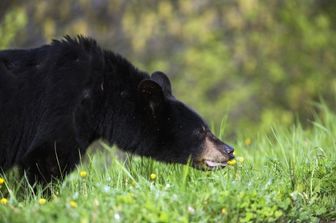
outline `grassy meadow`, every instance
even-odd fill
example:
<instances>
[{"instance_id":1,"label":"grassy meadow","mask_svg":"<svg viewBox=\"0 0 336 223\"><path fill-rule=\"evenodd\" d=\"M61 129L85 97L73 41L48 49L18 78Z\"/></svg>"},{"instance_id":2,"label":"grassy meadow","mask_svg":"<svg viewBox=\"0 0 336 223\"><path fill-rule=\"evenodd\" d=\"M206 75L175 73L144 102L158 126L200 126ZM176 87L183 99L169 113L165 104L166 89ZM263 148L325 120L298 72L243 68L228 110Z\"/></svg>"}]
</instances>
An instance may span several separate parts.
<instances>
[{"instance_id":1,"label":"grassy meadow","mask_svg":"<svg viewBox=\"0 0 336 223\"><path fill-rule=\"evenodd\" d=\"M271 134L250 138L246 135L239 136L233 144L236 148L237 164L215 171L201 171L182 165L166 165L152 160L130 157L124 162L116 158L114 149L103 145L103 149L94 153L89 153L81 165L63 182L57 182L50 186L53 195L47 197L43 195L43 190L40 186L30 187L24 178L20 179L14 170L0 176L0 222L105 222L331 222L336 220L336 116L324 108L324 114L320 120L312 123L310 128L304 129L298 124L290 128L274 127ZM225 130L223 125L216 134L221 136Z\"/></svg>"}]
</instances>

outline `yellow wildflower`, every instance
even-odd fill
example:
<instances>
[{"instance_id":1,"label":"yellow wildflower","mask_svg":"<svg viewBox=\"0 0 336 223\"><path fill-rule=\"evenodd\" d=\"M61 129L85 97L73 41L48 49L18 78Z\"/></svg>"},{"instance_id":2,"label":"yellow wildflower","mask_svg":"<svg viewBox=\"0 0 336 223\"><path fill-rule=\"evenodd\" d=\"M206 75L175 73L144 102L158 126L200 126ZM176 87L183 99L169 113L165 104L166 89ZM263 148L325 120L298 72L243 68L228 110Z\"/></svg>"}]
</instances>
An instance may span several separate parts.
<instances>
[{"instance_id":1,"label":"yellow wildflower","mask_svg":"<svg viewBox=\"0 0 336 223\"><path fill-rule=\"evenodd\" d=\"M153 182L157 177L158 176L154 173L153 172L150 176L150 178Z\"/></svg>"},{"instance_id":2,"label":"yellow wildflower","mask_svg":"<svg viewBox=\"0 0 336 223\"><path fill-rule=\"evenodd\" d=\"M80 176L84 178L88 176L86 175L88 175L86 171L80 171Z\"/></svg>"},{"instance_id":3,"label":"yellow wildflower","mask_svg":"<svg viewBox=\"0 0 336 223\"><path fill-rule=\"evenodd\" d=\"M0 200L0 204L6 205L8 203L8 199L4 198L1 198Z\"/></svg>"},{"instance_id":4,"label":"yellow wildflower","mask_svg":"<svg viewBox=\"0 0 336 223\"><path fill-rule=\"evenodd\" d=\"M0 185L1 185L5 183L5 179L0 177Z\"/></svg>"},{"instance_id":5,"label":"yellow wildflower","mask_svg":"<svg viewBox=\"0 0 336 223\"><path fill-rule=\"evenodd\" d=\"M237 161L234 159L230 160L227 162L227 164L232 166L236 165Z\"/></svg>"},{"instance_id":6,"label":"yellow wildflower","mask_svg":"<svg viewBox=\"0 0 336 223\"><path fill-rule=\"evenodd\" d=\"M250 146L252 142L251 138L246 138L244 142L246 146L247 145L248 146L249 144Z\"/></svg>"},{"instance_id":7,"label":"yellow wildflower","mask_svg":"<svg viewBox=\"0 0 336 223\"><path fill-rule=\"evenodd\" d=\"M77 206L77 202L76 202L72 200L73 201L70 201L69 205L71 206L69 207L76 208L77 208L78 204Z\"/></svg>"},{"instance_id":8,"label":"yellow wildflower","mask_svg":"<svg viewBox=\"0 0 336 223\"><path fill-rule=\"evenodd\" d=\"M222 214L225 215L227 214L227 209L226 208L222 208L221 211Z\"/></svg>"},{"instance_id":9,"label":"yellow wildflower","mask_svg":"<svg viewBox=\"0 0 336 223\"><path fill-rule=\"evenodd\" d=\"M40 198L38 202L41 206L42 205L46 204L47 200L43 198Z\"/></svg>"}]
</instances>

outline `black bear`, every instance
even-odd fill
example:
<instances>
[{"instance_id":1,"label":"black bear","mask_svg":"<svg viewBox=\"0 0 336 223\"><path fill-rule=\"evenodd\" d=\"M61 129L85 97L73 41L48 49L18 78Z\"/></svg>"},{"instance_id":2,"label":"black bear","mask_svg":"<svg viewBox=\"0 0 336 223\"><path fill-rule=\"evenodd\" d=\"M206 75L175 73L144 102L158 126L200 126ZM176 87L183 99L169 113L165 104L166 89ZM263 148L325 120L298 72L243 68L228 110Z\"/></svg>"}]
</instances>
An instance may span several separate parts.
<instances>
[{"instance_id":1,"label":"black bear","mask_svg":"<svg viewBox=\"0 0 336 223\"><path fill-rule=\"evenodd\" d=\"M233 148L222 142L211 133L207 125L199 115L174 97L168 77L163 72L155 72L151 75L139 70L118 54L100 48L95 40L81 36L73 38L67 36L60 40L54 40L51 44L32 49L12 49L0 51L0 168L3 172L15 165L27 172L30 182L49 182L53 179L62 177L73 169L90 144L97 139L103 139L125 151L165 162L186 164L190 159L193 166L208 169L225 166L227 161L233 158Z\"/></svg>"}]
</instances>

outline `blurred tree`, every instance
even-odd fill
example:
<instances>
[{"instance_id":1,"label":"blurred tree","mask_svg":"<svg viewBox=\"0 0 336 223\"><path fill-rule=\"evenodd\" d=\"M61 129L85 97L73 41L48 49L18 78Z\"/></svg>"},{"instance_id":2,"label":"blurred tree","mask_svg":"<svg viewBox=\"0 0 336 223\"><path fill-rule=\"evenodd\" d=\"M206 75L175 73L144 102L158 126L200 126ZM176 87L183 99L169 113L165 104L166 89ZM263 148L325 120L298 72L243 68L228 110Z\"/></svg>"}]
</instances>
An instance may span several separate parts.
<instances>
[{"instance_id":1,"label":"blurred tree","mask_svg":"<svg viewBox=\"0 0 336 223\"><path fill-rule=\"evenodd\" d=\"M311 120L312 108L310 102L323 97L332 108L336 108L336 57L335 18L333 1L319 0L266 1L262 0L213 1L193 0L180 1L168 0L157 1L87 0L50 0L44 1L33 0L20 3L28 19L24 32L14 37L12 46L33 47L67 34L82 34L94 37L105 47L121 53L147 71L161 70L167 72L173 80L176 95L197 109L210 120L219 123L227 113L231 128L229 132L245 129L251 133L279 123L291 124L297 115L304 122ZM6 10L19 4L14 1L6 1ZM20 22L20 16L13 16Z\"/></svg>"},{"instance_id":2,"label":"blurred tree","mask_svg":"<svg viewBox=\"0 0 336 223\"><path fill-rule=\"evenodd\" d=\"M7 47L14 39L15 37L18 33L23 27L26 24L27 20L25 12L22 8L16 8L9 11L5 14L3 16L1 20L0 27L0 49Z\"/></svg>"}]
</instances>

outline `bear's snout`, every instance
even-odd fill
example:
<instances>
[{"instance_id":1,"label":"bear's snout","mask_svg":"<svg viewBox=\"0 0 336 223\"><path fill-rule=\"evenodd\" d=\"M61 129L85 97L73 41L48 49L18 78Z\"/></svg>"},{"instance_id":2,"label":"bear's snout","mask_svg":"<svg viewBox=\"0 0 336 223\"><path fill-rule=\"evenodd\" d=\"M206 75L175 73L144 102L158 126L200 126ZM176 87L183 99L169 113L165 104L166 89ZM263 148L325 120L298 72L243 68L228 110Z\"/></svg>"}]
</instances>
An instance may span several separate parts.
<instances>
[{"instance_id":1,"label":"bear's snout","mask_svg":"<svg viewBox=\"0 0 336 223\"><path fill-rule=\"evenodd\" d=\"M228 145L224 143L223 142L224 146L223 144L224 149L228 155L229 157L229 159L234 159L234 154L233 156L234 150L235 149L231 146Z\"/></svg>"},{"instance_id":2,"label":"bear's snout","mask_svg":"<svg viewBox=\"0 0 336 223\"><path fill-rule=\"evenodd\" d=\"M210 134L205 137L201 152L197 159L196 158L195 163L196 167L203 169L211 169L220 167L224 167L227 165L227 161L228 161L234 158L233 151L234 153L234 148L224 143L211 134Z\"/></svg>"}]
</instances>

